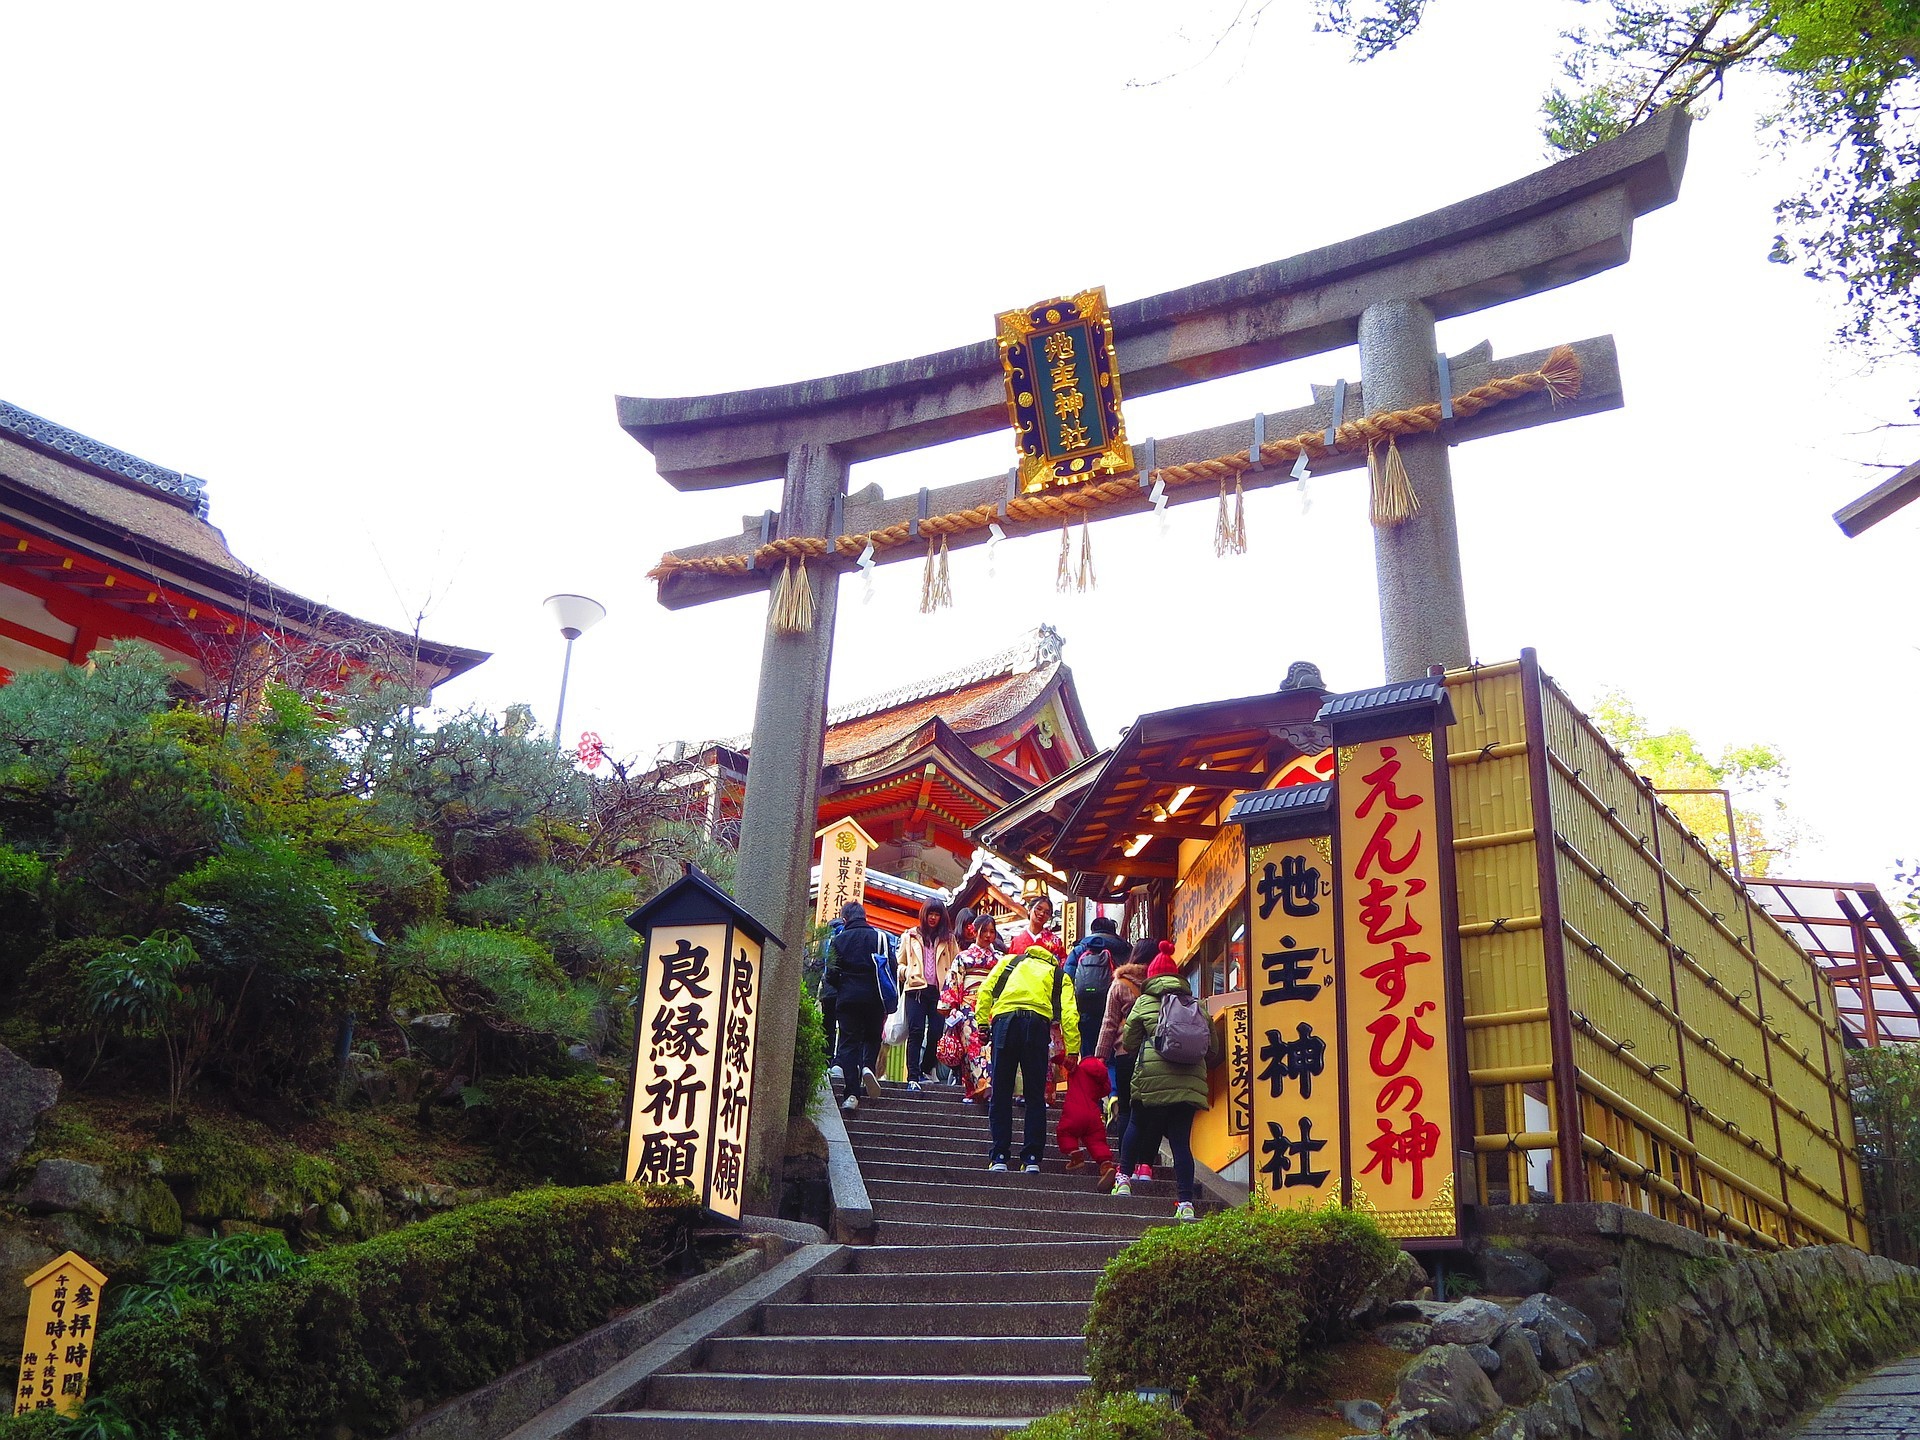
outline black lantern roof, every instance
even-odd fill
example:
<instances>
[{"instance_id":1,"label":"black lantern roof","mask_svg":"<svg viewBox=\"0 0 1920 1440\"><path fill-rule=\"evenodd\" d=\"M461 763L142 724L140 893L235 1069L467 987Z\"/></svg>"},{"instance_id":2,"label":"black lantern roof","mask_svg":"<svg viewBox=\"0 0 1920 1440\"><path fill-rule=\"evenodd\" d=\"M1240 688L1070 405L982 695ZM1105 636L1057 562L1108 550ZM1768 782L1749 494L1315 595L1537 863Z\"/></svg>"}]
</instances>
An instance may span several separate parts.
<instances>
[{"instance_id":1,"label":"black lantern roof","mask_svg":"<svg viewBox=\"0 0 1920 1440\"><path fill-rule=\"evenodd\" d=\"M785 943L735 901L730 895L699 869L689 866L685 875L629 915L626 923L639 934L663 925L731 924L762 944L770 941L784 949Z\"/></svg>"}]
</instances>

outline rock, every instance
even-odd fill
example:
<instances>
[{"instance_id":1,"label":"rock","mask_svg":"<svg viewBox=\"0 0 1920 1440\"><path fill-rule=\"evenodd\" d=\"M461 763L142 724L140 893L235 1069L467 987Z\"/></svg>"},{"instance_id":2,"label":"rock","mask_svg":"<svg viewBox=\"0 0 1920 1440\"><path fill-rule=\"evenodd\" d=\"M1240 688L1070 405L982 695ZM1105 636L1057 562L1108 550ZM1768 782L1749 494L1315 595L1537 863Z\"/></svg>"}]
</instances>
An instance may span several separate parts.
<instances>
[{"instance_id":1,"label":"rock","mask_svg":"<svg viewBox=\"0 0 1920 1440\"><path fill-rule=\"evenodd\" d=\"M1384 1434L1387 1440L1434 1440L1435 1433L1429 1426L1427 1413L1423 1409L1397 1413L1387 1422Z\"/></svg>"},{"instance_id":2,"label":"rock","mask_svg":"<svg viewBox=\"0 0 1920 1440\"><path fill-rule=\"evenodd\" d=\"M1475 1297L1469 1297L1447 1307L1432 1317L1434 1344L1482 1345L1509 1323L1505 1308Z\"/></svg>"},{"instance_id":3,"label":"rock","mask_svg":"<svg viewBox=\"0 0 1920 1440\"><path fill-rule=\"evenodd\" d=\"M1617 1345L1623 1336L1626 1307L1625 1292L1620 1269L1611 1267L1594 1275L1564 1283L1553 1290L1556 1297L1591 1319L1594 1323L1596 1344L1603 1347Z\"/></svg>"},{"instance_id":4,"label":"rock","mask_svg":"<svg viewBox=\"0 0 1920 1440\"><path fill-rule=\"evenodd\" d=\"M1518 1416L1510 1415L1498 1421L1486 1434L1485 1440L1529 1440L1524 1421Z\"/></svg>"},{"instance_id":5,"label":"rock","mask_svg":"<svg viewBox=\"0 0 1920 1440\"><path fill-rule=\"evenodd\" d=\"M112 1197L108 1192L103 1169L98 1166L64 1158L47 1158L36 1165L27 1184L15 1197L15 1203L35 1213L70 1212L102 1219L114 1219Z\"/></svg>"},{"instance_id":6,"label":"rock","mask_svg":"<svg viewBox=\"0 0 1920 1440\"><path fill-rule=\"evenodd\" d=\"M104 1223L68 1213L46 1216L38 1227L59 1254L71 1249L111 1274L143 1259L149 1250L146 1241L138 1232L129 1227Z\"/></svg>"},{"instance_id":7,"label":"rock","mask_svg":"<svg viewBox=\"0 0 1920 1440\"><path fill-rule=\"evenodd\" d=\"M1432 1328L1429 1324L1414 1322L1402 1322L1382 1325L1373 1332L1373 1340L1390 1348L1410 1354L1416 1354L1426 1349L1431 1340Z\"/></svg>"},{"instance_id":8,"label":"rock","mask_svg":"<svg viewBox=\"0 0 1920 1440\"><path fill-rule=\"evenodd\" d=\"M1489 1292L1502 1295L1523 1296L1546 1291L1552 1286L1553 1273L1545 1263L1529 1252L1495 1240L1476 1248L1474 1255L1480 1277Z\"/></svg>"},{"instance_id":9,"label":"rock","mask_svg":"<svg viewBox=\"0 0 1920 1440\"><path fill-rule=\"evenodd\" d=\"M1401 1250L1391 1269L1371 1287L1370 1296L1382 1305L1413 1298L1428 1287L1429 1281L1425 1268L1412 1254Z\"/></svg>"},{"instance_id":10,"label":"rock","mask_svg":"<svg viewBox=\"0 0 1920 1440\"><path fill-rule=\"evenodd\" d=\"M1466 1348L1456 1344L1441 1344L1424 1351L1402 1375L1395 1398L1404 1410L1425 1410L1425 1425L1439 1436L1465 1435L1481 1427L1503 1408L1499 1395Z\"/></svg>"},{"instance_id":11,"label":"rock","mask_svg":"<svg viewBox=\"0 0 1920 1440\"><path fill-rule=\"evenodd\" d=\"M1498 1369L1493 1374L1493 1384L1502 1399L1510 1405L1524 1404L1538 1394L1544 1382L1544 1375L1528 1332L1513 1326L1495 1338L1492 1347L1500 1362Z\"/></svg>"},{"instance_id":12,"label":"rock","mask_svg":"<svg viewBox=\"0 0 1920 1440\"><path fill-rule=\"evenodd\" d=\"M593 1048L584 1044L575 1044L568 1047L566 1052L569 1058L580 1064L592 1066L596 1063L597 1055Z\"/></svg>"},{"instance_id":13,"label":"rock","mask_svg":"<svg viewBox=\"0 0 1920 1440\"><path fill-rule=\"evenodd\" d=\"M429 1183L419 1187L422 1194L422 1202L426 1207L436 1209L449 1209L454 1207L457 1202L458 1190L452 1185Z\"/></svg>"},{"instance_id":14,"label":"rock","mask_svg":"<svg viewBox=\"0 0 1920 1440\"><path fill-rule=\"evenodd\" d=\"M1591 1320L1573 1307L1549 1295L1535 1295L1524 1301L1511 1312L1511 1319L1530 1335L1538 1359L1545 1369L1558 1371L1580 1363L1594 1353L1597 1332Z\"/></svg>"},{"instance_id":15,"label":"rock","mask_svg":"<svg viewBox=\"0 0 1920 1440\"><path fill-rule=\"evenodd\" d=\"M1367 1435L1377 1435L1382 1431L1384 1424L1384 1410L1378 1403L1367 1399L1354 1399L1341 1402L1336 1407L1342 1420L1355 1431Z\"/></svg>"},{"instance_id":16,"label":"rock","mask_svg":"<svg viewBox=\"0 0 1920 1440\"><path fill-rule=\"evenodd\" d=\"M1380 1318L1383 1322L1410 1321L1430 1324L1451 1309L1451 1305L1427 1300L1403 1300L1387 1306Z\"/></svg>"},{"instance_id":17,"label":"rock","mask_svg":"<svg viewBox=\"0 0 1920 1440\"><path fill-rule=\"evenodd\" d=\"M10 1358L18 1354L27 1314L28 1294L21 1282L61 1253L63 1248L53 1245L40 1226L0 1216L0 1346Z\"/></svg>"},{"instance_id":18,"label":"rock","mask_svg":"<svg viewBox=\"0 0 1920 1440\"><path fill-rule=\"evenodd\" d=\"M1503 1363L1499 1354L1486 1344L1476 1343L1465 1347L1483 1372L1491 1376L1496 1375Z\"/></svg>"},{"instance_id":19,"label":"rock","mask_svg":"<svg viewBox=\"0 0 1920 1440\"><path fill-rule=\"evenodd\" d=\"M330 1233L341 1234L352 1229L352 1216L345 1206L338 1201L328 1203L321 1212L320 1222Z\"/></svg>"},{"instance_id":20,"label":"rock","mask_svg":"<svg viewBox=\"0 0 1920 1440\"><path fill-rule=\"evenodd\" d=\"M61 1078L57 1071L32 1066L5 1046L0 1046L0 1180L4 1180L31 1146L39 1119L56 1104L61 1087Z\"/></svg>"},{"instance_id":21,"label":"rock","mask_svg":"<svg viewBox=\"0 0 1920 1440\"><path fill-rule=\"evenodd\" d=\"M394 1085L385 1068L372 1056L356 1051L348 1056L344 1088L365 1098L369 1104L377 1107L385 1104L394 1096Z\"/></svg>"}]
</instances>

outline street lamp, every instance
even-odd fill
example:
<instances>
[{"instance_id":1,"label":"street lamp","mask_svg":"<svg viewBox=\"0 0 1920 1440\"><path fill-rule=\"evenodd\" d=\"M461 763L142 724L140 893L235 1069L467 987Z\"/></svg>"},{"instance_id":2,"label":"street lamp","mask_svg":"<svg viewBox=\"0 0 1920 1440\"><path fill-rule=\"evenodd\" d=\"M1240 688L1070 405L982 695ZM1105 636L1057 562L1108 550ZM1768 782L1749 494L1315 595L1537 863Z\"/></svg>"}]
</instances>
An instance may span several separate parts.
<instances>
[{"instance_id":1,"label":"street lamp","mask_svg":"<svg viewBox=\"0 0 1920 1440\"><path fill-rule=\"evenodd\" d=\"M580 635L606 617L606 609L600 603L582 595L562 593L549 596L544 603L547 612L558 625L566 643L566 648L559 700L556 711L554 746L556 753L560 751L566 694L573 644Z\"/></svg>"}]
</instances>

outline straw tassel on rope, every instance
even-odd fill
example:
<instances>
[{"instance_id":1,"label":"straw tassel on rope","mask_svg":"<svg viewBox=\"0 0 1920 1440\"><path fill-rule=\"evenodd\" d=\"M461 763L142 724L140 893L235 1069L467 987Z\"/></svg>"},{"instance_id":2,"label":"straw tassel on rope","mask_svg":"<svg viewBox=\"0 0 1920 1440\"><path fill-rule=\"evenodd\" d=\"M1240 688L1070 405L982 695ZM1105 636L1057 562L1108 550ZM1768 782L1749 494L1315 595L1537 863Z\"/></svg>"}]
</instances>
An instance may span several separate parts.
<instances>
[{"instance_id":1,"label":"straw tassel on rope","mask_svg":"<svg viewBox=\"0 0 1920 1440\"><path fill-rule=\"evenodd\" d=\"M1397 446L1397 436L1390 436L1384 457L1378 455L1374 446L1368 446L1368 465L1371 481L1370 521L1375 527L1392 528L1402 524L1418 512L1419 502Z\"/></svg>"},{"instance_id":2,"label":"straw tassel on rope","mask_svg":"<svg viewBox=\"0 0 1920 1440\"><path fill-rule=\"evenodd\" d=\"M1061 545L1056 578L1056 590L1061 593L1065 593L1071 588L1073 581L1071 561L1070 523L1063 517L1061 537Z\"/></svg>"},{"instance_id":3,"label":"straw tassel on rope","mask_svg":"<svg viewBox=\"0 0 1920 1440\"><path fill-rule=\"evenodd\" d=\"M1096 582L1091 557L1089 517L1083 512L1082 518L1083 522L1082 537L1076 588L1080 592L1084 593L1095 588Z\"/></svg>"},{"instance_id":4,"label":"straw tassel on rope","mask_svg":"<svg viewBox=\"0 0 1920 1440\"><path fill-rule=\"evenodd\" d=\"M929 538L920 609L924 615L941 608L951 608L952 598L948 562L949 553L946 538L942 536L936 549L935 541Z\"/></svg>"},{"instance_id":5,"label":"straw tassel on rope","mask_svg":"<svg viewBox=\"0 0 1920 1440\"><path fill-rule=\"evenodd\" d=\"M806 556L801 554L797 576L791 559L785 562L775 587L770 616L771 627L777 634L803 634L811 631L814 623L813 603L806 568Z\"/></svg>"},{"instance_id":6,"label":"straw tassel on rope","mask_svg":"<svg viewBox=\"0 0 1920 1440\"><path fill-rule=\"evenodd\" d=\"M1220 479L1218 506L1214 539L1214 549L1217 557L1223 557L1231 552L1233 544L1233 529L1229 506L1226 476Z\"/></svg>"},{"instance_id":7,"label":"straw tassel on rope","mask_svg":"<svg viewBox=\"0 0 1920 1440\"><path fill-rule=\"evenodd\" d=\"M1235 554L1245 554L1248 548L1244 504L1244 490L1240 478L1235 476L1235 490L1232 547Z\"/></svg>"}]
</instances>

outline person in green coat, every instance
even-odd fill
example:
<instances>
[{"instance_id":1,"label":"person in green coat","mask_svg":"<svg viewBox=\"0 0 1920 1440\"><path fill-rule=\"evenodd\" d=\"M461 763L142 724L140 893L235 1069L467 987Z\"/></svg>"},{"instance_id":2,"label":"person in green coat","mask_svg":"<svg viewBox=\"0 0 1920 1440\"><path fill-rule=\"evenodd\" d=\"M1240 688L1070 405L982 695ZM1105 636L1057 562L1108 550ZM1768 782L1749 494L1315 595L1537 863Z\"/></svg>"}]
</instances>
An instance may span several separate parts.
<instances>
[{"instance_id":1,"label":"person in green coat","mask_svg":"<svg viewBox=\"0 0 1920 1440\"><path fill-rule=\"evenodd\" d=\"M1164 995L1189 991L1172 956L1172 943L1162 940L1156 957L1148 968L1146 986L1122 1025L1122 1045L1138 1057L1131 1081L1131 1116L1122 1142L1120 1171L1113 1194L1130 1195L1129 1177L1137 1166L1157 1155L1163 1138L1171 1147L1178 1199L1175 1216L1179 1220L1194 1220L1195 1168L1190 1135L1195 1115L1209 1108L1208 1067L1220 1059L1222 1050L1217 1030L1211 1034L1206 1063L1176 1064L1165 1061L1151 1044Z\"/></svg>"}]
</instances>

